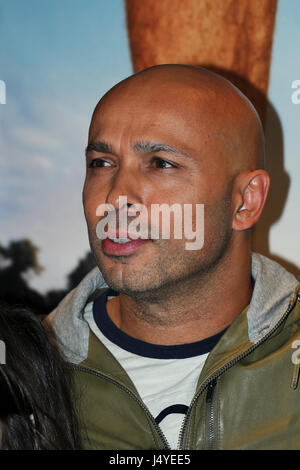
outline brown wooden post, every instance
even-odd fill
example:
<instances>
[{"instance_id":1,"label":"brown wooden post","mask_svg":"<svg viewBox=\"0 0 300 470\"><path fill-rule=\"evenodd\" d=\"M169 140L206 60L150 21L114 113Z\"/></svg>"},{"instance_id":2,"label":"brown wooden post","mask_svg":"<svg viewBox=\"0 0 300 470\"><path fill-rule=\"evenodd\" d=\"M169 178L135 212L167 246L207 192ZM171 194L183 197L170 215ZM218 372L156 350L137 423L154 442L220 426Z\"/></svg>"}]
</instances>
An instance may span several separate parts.
<instances>
[{"instance_id":1,"label":"brown wooden post","mask_svg":"<svg viewBox=\"0 0 300 470\"><path fill-rule=\"evenodd\" d=\"M202 65L224 75L236 84L251 100L255 105L262 118L264 118L269 75L271 52L277 0L126 0L129 37L133 64L135 72L153 65L165 63L182 63L198 65Z\"/></svg>"}]
</instances>

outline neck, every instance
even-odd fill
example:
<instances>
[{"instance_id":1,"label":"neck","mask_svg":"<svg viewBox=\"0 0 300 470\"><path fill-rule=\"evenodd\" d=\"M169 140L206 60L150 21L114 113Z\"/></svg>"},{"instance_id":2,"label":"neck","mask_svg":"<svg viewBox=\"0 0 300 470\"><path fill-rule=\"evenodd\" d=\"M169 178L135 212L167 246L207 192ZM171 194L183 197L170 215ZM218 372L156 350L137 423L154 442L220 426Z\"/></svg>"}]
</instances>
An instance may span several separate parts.
<instances>
[{"instance_id":1,"label":"neck","mask_svg":"<svg viewBox=\"0 0 300 470\"><path fill-rule=\"evenodd\" d=\"M189 279L171 288L157 299L153 300L137 299L122 293L117 297L107 302L107 312L111 319L122 331L135 338L154 344L169 345L191 343L215 335L231 324L235 318L249 303L252 295L251 274L251 253L249 247L239 248L236 253L228 252L213 271L204 277Z\"/></svg>"}]
</instances>

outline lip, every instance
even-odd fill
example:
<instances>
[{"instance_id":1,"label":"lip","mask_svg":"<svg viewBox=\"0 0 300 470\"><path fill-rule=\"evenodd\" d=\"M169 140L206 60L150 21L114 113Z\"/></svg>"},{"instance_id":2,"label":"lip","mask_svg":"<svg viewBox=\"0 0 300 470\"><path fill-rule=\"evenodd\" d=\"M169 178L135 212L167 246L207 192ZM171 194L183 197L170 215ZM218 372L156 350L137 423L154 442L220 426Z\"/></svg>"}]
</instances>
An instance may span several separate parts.
<instances>
[{"instance_id":1,"label":"lip","mask_svg":"<svg viewBox=\"0 0 300 470\"><path fill-rule=\"evenodd\" d=\"M102 248L104 253L113 255L118 256L130 255L138 250L142 246L152 241L148 239L136 239L131 241L124 244L119 244L114 242L108 238L102 240ZM118 236L115 238L129 238L126 234L122 236Z\"/></svg>"},{"instance_id":2,"label":"lip","mask_svg":"<svg viewBox=\"0 0 300 470\"><path fill-rule=\"evenodd\" d=\"M116 238L129 238L133 240L134 238L128 233L130 232L125 231L121 231L118 229L114 230L116 231L111 232L107 232L106 237L107 238L111 238L109 239Z\"/></svg>"}]
</instances>

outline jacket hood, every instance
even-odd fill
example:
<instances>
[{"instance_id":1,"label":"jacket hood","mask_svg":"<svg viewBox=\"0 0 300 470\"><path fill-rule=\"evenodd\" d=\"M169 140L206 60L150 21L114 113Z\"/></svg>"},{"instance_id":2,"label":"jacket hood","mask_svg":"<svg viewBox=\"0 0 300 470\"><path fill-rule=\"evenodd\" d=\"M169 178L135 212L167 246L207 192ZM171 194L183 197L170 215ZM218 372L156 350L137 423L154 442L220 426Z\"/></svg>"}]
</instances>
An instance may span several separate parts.
<instances>
[{"instance_id":1,"label":"jacket hood","mask_svg":"<svg viewBox=\"0 0 300 470\"><path fill-rule=\"evenodd\" d=\"M247 313L249 340L255 344L271 330L285 313L287 309L295 290L299 283L296 277L277 263L258 253L252 253L252 276L255 282L251 301ZM70 362L79 363L86 359L88 354L89 336L90 328L83 315L84 309L91 295L100 289L108 287L98 267L96 267L86 275L76 288L71 291L59 304L56 309L47 316L45 321L50 323L56 334L66 357Z\"/></svg>"}]
</instances>

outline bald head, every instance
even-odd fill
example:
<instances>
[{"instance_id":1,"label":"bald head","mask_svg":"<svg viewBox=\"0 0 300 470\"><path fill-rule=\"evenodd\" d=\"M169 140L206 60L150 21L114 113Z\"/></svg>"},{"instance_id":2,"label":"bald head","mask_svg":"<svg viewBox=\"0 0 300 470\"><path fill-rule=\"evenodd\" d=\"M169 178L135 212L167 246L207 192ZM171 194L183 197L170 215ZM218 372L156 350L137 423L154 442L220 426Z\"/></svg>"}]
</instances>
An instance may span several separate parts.
<instances>
[{"instance_id":1,"label":"bald head","mask_svg":"<svg viewBox=\"0 0 300 470\"><path fill-rule=\"evenodd\" d=\"M95 258L109 285L126 293L153 291L180 281L208 275L228 256L232 260L242 262L241 251L249 253L249 230L257 221L262 210L268 189L268 176L263 168L263 132L257 113L247 98L228 81L205 69L178 65L161 65L140 72L115 85L99 102L94 112L90 128L87 152L87 169L83 198L91 245ZM127 206L138 204L146 207L148 216L153 208L161 205L180 208L205 206L204 246L196 252L185 249L186 234L181 238L173 236L145 243L125 259L122 255L109 258L115 251L107 253L95 235L98 221L97 208L101 203L108 203L110 208L118 210L120 196L127 196ZM189 219L194 234L199 234L198 217L194 212ZM147 220L147 227L152 227L152 220Z\"/></svg>"},{"instance_id":2,"label":"bald head","mask_svg":"<svg viewBox=\"0 0 300 470\"><path fill-rule=\"evenodd\" d=\"M106 93L96 106L91 123L89 138L91 140L96 131L101 113L108 106L117 106L121 108L124 103L128 110L128 115L139 107L144 113L151 107L153 111L153 122L155 118L154 112L160 113L165 109L176 118L179 114L186 119L187 125L192 123L192 129L202 135L210 148L213 143L215 151L207 153L207 158L225 159L231 174L236 174L247 169L251 171L265 166L263 128L257 112L252 104L240 90L227 80L217 74L200 67L173 64L175 65L159 65L144 70L133 75L119 83Z\"/></svg>"}]
</instances>

